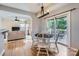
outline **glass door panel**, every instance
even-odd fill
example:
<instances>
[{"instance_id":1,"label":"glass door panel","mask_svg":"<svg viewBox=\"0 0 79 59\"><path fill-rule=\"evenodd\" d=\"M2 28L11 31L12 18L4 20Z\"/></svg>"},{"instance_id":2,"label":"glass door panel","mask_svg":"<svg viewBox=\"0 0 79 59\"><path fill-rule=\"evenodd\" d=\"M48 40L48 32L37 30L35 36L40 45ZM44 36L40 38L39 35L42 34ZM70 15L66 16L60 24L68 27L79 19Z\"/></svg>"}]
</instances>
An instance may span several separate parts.
<instances>
[{"instance_id":1,"label":"glass door panel","mask_svg":"<svg viewBox=\"0 0 79 59\"><path fill-rule=\"evenodd\" d=\"M49 33L54 35L52 40L56 40L57 36L57 34L59 34L58 38L58 42L65 44L69 46L70 46L70 33L69 35L70 31L70 23L69 19L70 21L69 16L70 18L69 14L64 14L66 15L59 15L55 16L52 18L48 19L47 24L48 31Z\"/></svg>"},{"instance_id":2,"label":"glass door panel","mask_svg":"<svg viewBox=\"0 0 79 59\"><path fill-rule=\"evenodd\" d=\"M58 17L55 18L56 24L56 35L59 34L58 38L58 42L65 44L67 44L67 17L65 16L61 16L63 17L60 17L56 18Z\"/></svg>"},{"instance_id":3,"label":"glass door panel","mask_svg":"<svg viewBox=\"0 0 79 59\"><path fill-rule=\"evenodd\" d=\"M48 32L51 34L54 33L55 26L54 25L54 19L49 19L47 23Z\"/></svg>"},{"instance_id":4,"label":"glass door panel","mask_svg":"<svg viewBox=\"0 0 79 59\"><path fill-rule=\"evenodd\" d=\"M51 20L50 18L47 22L48 33L52 34L53 36L50 40L50 42L54 42L55 40L54 41L55 37L55 21L53 17Z\"/></svg>"}]
</instances>

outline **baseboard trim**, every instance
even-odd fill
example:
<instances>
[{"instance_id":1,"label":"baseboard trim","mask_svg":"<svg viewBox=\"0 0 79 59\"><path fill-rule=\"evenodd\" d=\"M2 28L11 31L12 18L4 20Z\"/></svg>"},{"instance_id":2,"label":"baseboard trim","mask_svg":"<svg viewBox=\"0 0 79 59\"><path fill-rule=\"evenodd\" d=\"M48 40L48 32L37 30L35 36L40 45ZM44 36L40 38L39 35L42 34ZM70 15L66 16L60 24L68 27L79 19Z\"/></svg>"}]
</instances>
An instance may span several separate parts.
<instances>
[{"instance_id":1,"label":"baseboard trim","mask_svg":"<svg viewBox=\"0 0 79 59\"><path fill-rule=\"evenodd\" d=\"M26 38L20 38L18 39L7 40L9 41L7 42L12 41L13 41L25 39Z\"/></svg>"},{"instance_id":2,"label":"baseboard trim","mask_svg":"<svg viewBox=\"0 0 79 59\"><path fill-rule=\"evenodd\" d=\"M59 42L57 43L62 45L75 52L77 52L78 49L71 47L70 47L67 45Z\"/></svg>"},{"instance_id":3,"label":"baseboard trim","mask_svg":"<svg viewBox=\"0 0 79 59\"><path fill-rule=\"evenodd\" d=\"M71 47L70 47L67 45L60 42L57 43L61 45L62 45L75 52L79 51L78 50L78 49ZM52 42L50 43L54 43L56 42Z\"/></svg>"}]
</instances>

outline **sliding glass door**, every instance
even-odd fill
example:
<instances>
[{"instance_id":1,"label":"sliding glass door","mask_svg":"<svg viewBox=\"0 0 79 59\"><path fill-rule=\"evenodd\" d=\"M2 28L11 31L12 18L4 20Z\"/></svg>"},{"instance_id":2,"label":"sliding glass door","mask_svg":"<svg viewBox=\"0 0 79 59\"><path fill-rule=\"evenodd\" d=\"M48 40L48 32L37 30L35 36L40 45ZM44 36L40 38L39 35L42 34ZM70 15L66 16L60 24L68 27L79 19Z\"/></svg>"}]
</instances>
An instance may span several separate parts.
<instances>
[{"instance_id":1,"label":"sliding glass door","mask_svg":"<svg viewBox=\"0 0 79 59\"><path fill-rule=\"evenodd\" d=\"M67 45L67 38L68 40L67 35L67 16L60 16L62 17L57 17L55 18L56 24L56 35L59 34L58 38L58 42L62 43Z\"/></svg>"},{"instance_id":2,"label":"sliding glass door","mask_svg":"<svg viewBox=\"0 0 79 59\"><path fill-rule=\"evenodd\" d=\"M54 23L54 19L50 19L49 21L48 19L47 25L48 31L50 34L54 33L55 26Z\"/></svg>"},{"instance_id":3,"label":"sliding glass door","mask_svg":"<svg viewBox=\"0 0 79 59\"><path fill-rule=\"evenodd\" d=\"M69 22L70 18L69 18L69 13L55 16L53 18L48 19L48 21L47 21L47 28L48 28L48 32L49 32L55 36L53 36L55 41L56 40L57 36L58 35L58 42L62 43L63 44L70 46L70 21ZM58 35L59 34L59 35Z\"/></svg>"}]
</instances>

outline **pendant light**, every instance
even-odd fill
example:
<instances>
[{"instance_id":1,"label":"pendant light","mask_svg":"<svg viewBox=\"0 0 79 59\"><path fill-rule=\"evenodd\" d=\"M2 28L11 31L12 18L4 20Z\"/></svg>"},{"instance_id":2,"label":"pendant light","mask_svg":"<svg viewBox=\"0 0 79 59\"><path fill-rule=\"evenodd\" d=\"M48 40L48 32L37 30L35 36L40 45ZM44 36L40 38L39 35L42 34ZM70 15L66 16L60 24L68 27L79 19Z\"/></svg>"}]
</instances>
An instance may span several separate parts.
<instances>
[{"instance_id":1,"label":"pendant light","mask_svg":"<svg viewBox=\"0 0 79 59\"><path fill-rule=\"evenodd\" d=\"M41 16L37 17L40 18L41 18L49 14L49 12L44 13L45 11L44 10L44 6L42 2L41 11Z\"/></svg>"}]
</instances>

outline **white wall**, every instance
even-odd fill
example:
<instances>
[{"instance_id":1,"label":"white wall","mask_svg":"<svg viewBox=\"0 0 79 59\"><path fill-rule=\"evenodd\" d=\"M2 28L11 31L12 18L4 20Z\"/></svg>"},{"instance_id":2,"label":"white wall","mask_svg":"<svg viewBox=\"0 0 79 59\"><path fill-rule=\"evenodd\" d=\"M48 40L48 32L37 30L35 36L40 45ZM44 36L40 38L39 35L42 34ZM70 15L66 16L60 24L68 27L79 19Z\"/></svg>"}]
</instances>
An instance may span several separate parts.
<instances>
[{"instance_id":1,"label":"white wall","mask_svg":"<svg viewBox=\"0 0 79 59\"><path fill-rule=\"evenodd\" d=\"M0 29L4 28L2 26L2 18L0 16Z\"/></svg>"},{"instance_id":2,"label":"white wall","mask_svg":"<svg viewBox=\"0 0 79 59\"><path fill-rule=\"evenodd\" d=\"M34 14L32 17L32 37L35 38L35 34L39 32L40 32L40 26L39 28L40 24L40 19L38 19Z\"/></svg>"},{"instance_id":3,"label":"white wall","mask_svg":"<svg viewBox=\"0 0 79 59\"><path fill-rule=\"evenodd\" d=\"M15 26L19 26L19 24L20 23L16 22L10 18L8 17L4 17L6 18L1 18L0 21L1 19L0 23L1 22L0 26L3 28L7 29L7 30L11 31L12 27Z\"/></svg>"},{"instance_id":4,"label":"white wall","mask_svg":"<svg viewBox=\"0 0 79 59\"><path fill-rule=\"evenodd\" d=\"M47 16L53 15L64 11L74 8L78 8L77 9L71 12L71 21L70 19L71 23L71 29L70 27L71 31L71 36L70 34L71 38L71 46L74 48L79 48L79 4L68 4L64 6L50 12L51 13ZM41 22L40 20L41 27L39 28L43 28L40 30L43 31L41 30L46 31L44 29L45 25L42 25L46 22L42 22L46 20L44 18ZM53 6L52 7L53 9Z\"/></svg>"},{"instance_id":5,"label":"white wall","mask_svg":"<svg viewBox=\"0 0 79 59\"><path fill-rule=\"evenodd\" d=\"M72 19L71 23L72 21L71 26L72 24L71 28L73 28L71 30L72 34L71 32L71 37L72 41L70 42L72 42L72 46L79 49L79 9L76 10L71 13L71 19ZM78 4L78 6L79 6L79 5Z\"/></svg>"}]
</instances>

